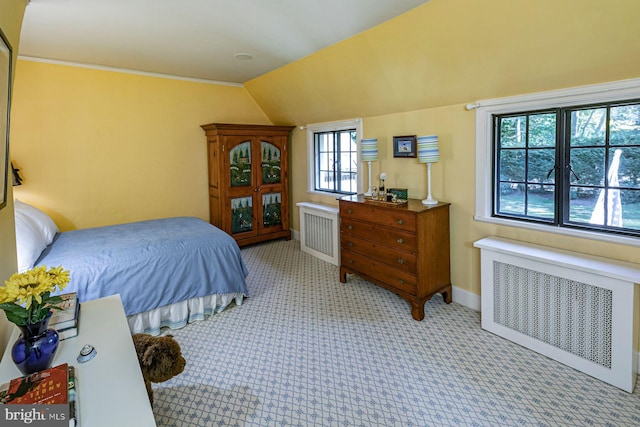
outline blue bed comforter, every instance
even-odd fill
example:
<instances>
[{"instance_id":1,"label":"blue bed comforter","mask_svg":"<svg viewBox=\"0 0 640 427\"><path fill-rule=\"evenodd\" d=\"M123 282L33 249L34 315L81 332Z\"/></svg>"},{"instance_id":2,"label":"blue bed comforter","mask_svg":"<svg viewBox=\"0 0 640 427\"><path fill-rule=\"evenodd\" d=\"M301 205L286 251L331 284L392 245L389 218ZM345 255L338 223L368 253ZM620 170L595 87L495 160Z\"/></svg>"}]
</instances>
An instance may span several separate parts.
<instances>
[{"instance_id":1,"label":"blue bed comforter","mask_svg":"<svg viewBox=\"0 0 640 427\"><path fill-rule=\"evenodd\" d=\"M248 273L237 245L233 238L219 229L197 218L177 217L71 231L58 234L53 242L43 253L35 265L60 266L70 271L71 282L62 292L77 292L80 302L119 293L121 297L126 314L131 315L180 301L212 294L241 293L248 294L245 278Z\"/></svg>"}]
</instances>

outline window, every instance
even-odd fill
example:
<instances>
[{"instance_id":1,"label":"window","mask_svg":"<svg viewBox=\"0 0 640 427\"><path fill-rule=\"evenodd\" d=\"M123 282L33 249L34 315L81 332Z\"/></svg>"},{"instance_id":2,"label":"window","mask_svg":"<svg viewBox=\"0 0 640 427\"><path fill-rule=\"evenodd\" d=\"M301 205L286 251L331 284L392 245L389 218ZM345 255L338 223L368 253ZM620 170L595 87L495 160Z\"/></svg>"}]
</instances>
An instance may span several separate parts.
<instances>
[{"instance_id":1,"label":"window","mask_svg":"<svg viewBox=\"0 0 640 427\"><path fill-rule=\"evenodd\" d=\"M355 129L346 129L348 130L318 132L314 133L315 171L314 190L345 194L352 194L357 192L357 156L356 133Z\"/></svg>"},{"instance_id":2,"label":"window","mask_svg":"<svg viewBox=\"0 0 640 427\"><path fill-rule=\"evenodd\" d=\"M640 159L640 82L629 81L516 98L481 102L476 114L477 138L477 180L476 219L484 221L590 237L640 246Z\"/></svg>"},{"instance_id":3,"label":"window","mask_svg":"<svg viewBox=\"0 0 640 427\"><path fill-rule=\"evenodd\" d=\"M554 111L530 112L511 115L495 115L494 135L496 179L494 215L565 226L636 235L640 235L640 100L621 104L614 103L558 109Z\"/></svg>"},{"instance_id":4,"label":"window","mask_svg":"<svg viewBox=\"0 0 640 427\"><path fill-rule=\"evenodd\" d=\"M360 163L358 142L361 134L360 120L348 121L307 126L307 132L309 159L309 191L314 192L327 193L339 195L354 194L362 191L358 173Z\"/></svg>"}]
</instances>

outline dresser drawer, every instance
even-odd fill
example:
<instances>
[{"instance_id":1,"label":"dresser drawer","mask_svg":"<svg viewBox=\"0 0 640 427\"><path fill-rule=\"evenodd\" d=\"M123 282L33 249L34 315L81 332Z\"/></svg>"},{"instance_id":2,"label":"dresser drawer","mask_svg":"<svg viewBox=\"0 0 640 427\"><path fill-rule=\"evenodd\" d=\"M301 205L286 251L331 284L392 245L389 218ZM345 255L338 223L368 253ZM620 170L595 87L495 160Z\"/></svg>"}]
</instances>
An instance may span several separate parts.
<instances>
[{"instance_id":1,"label":"dresser drawer","mask_svg":"<svg viewBox=\"0 0 640 427\"><path fill-rule=\"evenodd\" d=\"M391 228L379 226L375 224L348 219L342 219L340 225L341 234L354 236L374 243L378 243L386 246L415 254L417 246L417 239L415 234Z\"/></svg>"},{"instance_id":2,"label":"dresser drawer","mask_svg":"<svg viewBox=\"0 0 640 427\"><path fill-rule=\"evenodd\" d=\"M365 203L354 203L343 201L340 202L340 218L345 220L354 217L364 221L408 231L415 232L416 224L416 217L414 213L403 210L400 208L388 208L371 205Z\"/></svg>"},{"instance_id":3,"label":"dresser drawer","mask_svg":"<svg viewBox=\"0 0 640 427\"><path fill-rule=\"evenodd\" d=\"M378 261L344 249L341 253L341 264L348 269L353 270L364 276L368 276L384 282L388 288L394 288L400 291L413 295L417 294L416 276L408 272L402 270L396 269Z\"/></svg>"},{"instance_id":4,"label":"dresser drawer","mask_svg":"<svg viewBox=\"0 0 640 427\"><path fill-rule=\"evenodd\" d=\"M391 266L414 274L416 273L416 257L415 253L404 252L387 246L369 241L362 240L354 236L347 234L342 234L341 239L341 248L359 254L375 259Z\"/></svg>"}]
</instances>

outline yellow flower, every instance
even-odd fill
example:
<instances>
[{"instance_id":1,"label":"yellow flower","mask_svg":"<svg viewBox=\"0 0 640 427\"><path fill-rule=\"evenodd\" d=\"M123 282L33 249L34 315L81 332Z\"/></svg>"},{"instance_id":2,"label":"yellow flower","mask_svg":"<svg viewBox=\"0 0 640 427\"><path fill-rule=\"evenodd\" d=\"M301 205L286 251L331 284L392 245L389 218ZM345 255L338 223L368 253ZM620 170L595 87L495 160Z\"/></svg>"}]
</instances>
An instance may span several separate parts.
<instances>
[{"instance_id":1,"label":"yellow flower","mask_svg":"<svg viewBox=\"0 0 640 427\"><path fill-rule=\"evenodd\" d=\"M25 272L13 274L9 279L5 281L5 286L0 288L0 303L7 314L21 312L28 314L28 322L33 322L41 320L47 315L50 310L49 306L60 303L59 297L51 296L54 291L64 289L70 280L69 271L63 269L61 266L52 268L48 270L46 266L39 266Z\"/></svg>"}]
</instances>

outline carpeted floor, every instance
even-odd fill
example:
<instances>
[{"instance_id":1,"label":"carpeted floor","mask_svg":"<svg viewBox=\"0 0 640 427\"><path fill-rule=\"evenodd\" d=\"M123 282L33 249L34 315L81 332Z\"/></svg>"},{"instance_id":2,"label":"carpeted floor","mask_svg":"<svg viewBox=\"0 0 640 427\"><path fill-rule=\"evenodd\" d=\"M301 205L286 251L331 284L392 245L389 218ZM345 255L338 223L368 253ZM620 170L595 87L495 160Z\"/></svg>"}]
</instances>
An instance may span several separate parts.
<instances>
[{"instance_id":1,"label":"carpeted floor","mask_svg":"<svg viewBox=\"0 0 640 427\"><path fill-rule=\"evenodd\" d=\"M339 282L338 268L300 251L298 242L280 240L248 247L241 251L250 272L248 279L250 295L241 306L234 306L208 319L171 332L181 345L187 364L184 373L167 382L154 385L155 401L154 412L158 426L549 426L640 426L640 387L630 394L480 329L479 313L455 303L446 305L438 295L425 305L425 319L420 323L412 320L409 304L392 293L351 275L346 285Z\"/></svg>"}]
</instances>

